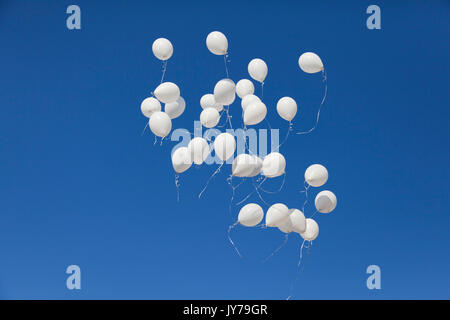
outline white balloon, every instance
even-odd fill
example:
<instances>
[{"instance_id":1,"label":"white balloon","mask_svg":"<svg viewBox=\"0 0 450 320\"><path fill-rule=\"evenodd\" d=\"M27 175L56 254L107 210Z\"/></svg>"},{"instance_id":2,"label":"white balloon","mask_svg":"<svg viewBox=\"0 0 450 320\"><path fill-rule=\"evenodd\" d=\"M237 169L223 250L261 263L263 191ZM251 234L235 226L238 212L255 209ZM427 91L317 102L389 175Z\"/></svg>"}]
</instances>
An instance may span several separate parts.
<instances>
[{"instance_id":1,"label":"white balloon","mask_svg":"<svg viewBox=\"0 0 450 320\"><path fill-rule=\"evenodd\" d=\"M244 121L245 125L255 125L263 121L267 113L267 109L265 104L261 102L254 102L247 106L244 112Z\"/></svg>"},{"instance_id":2,"label":"white balloon","mask_svg":"<svg viewBox=\"0 0 450 320\"><path fill-rule=\"evenodd\" d=\"M304 214L300 210L296 209L290 209L289 219L291 223L291 231L293 231L299 233L299 234L305 232L306 228L306 220Z\"/></svg>"},{"instance_id":3,"label":"white balloon","mask_svg":"<svg viewBox=\"0 0 450 320\"><path fill-rule=\"evenodd\" d=\"M209 128L215 127L218 123L220 119L220 115L218 111L214 108L206 108L205 110L204 108L200 115L200 121L204 127Z\"/></svg>"},{"instance_id":4,"label":"white balloon","mask_svg":"<svg viewBox=\"0 0 450 320\"><path fill-rule=\"evenodd\" d=\"M235 86L234 82L230 79L223 79L219 81L218 81L214 89L214 97L216 102L223 105L229 105L233 103L235 99Z\"/></svg>"},{"instance_id":5,"label":"white balloon","mask_svg":"<svg viewBox=\"0 0 450 320\"><path fill-rule=\"evenodd\" d=\"M223 105L220 104L216 102L213 94L204 94L200 100L200 104L203 109L210 108L214 108L219 112L223 110Z\"/></svg>"},{"instance_id":6,"label":"white balloon","mask_svg":"<svg viewBox=\"0 0 450 320\"><path fill-rule=\"evenodd\" d=\"M283 155L277 152L273 152L265 156L262 167L262 174L268 178L272 178L277 177L285 173L286 161Z\"/></svg>"},{"instance_id":7,"label":"white balloon","mask_svg":"<svg viewBox=\"0 0 450 320\"><path fill-rule=\"evenodd\" d=\"M255 89L253 84L250 80L246 79L241 79L243 80L238 81L236 85L236 93L242 100L246 95L253 94Z\"/></svg>"},{"instance_id":8,"label":"white balloon","mask_svg":"<svg viewBox=\"0 0 450 320\"><path fill-rule=\"evenodd\" d=\"M180 96L176 101L168 103L165 104L164 111L168 114L171 119L177 118L178 117L184 112L186 104L184 98Z\"/></svg>"},{"instance_id":9,"label":"white balloon","mask_svg":"<svg viewBox=\"0 0 450 320\"><path fill-rule=\"evenodd\" d=\"M174 169L177 173L181 173L187 170L191 167L192 163L191 153L190 152L187 147L180 147L173 152L172 157L172 164Z\"/></svg>"},{"instance_id":10,"label":"white balloon","mask_svg":"<svg viewBox=\"0 0 450 320\"><path fill-rule=\"evenodd\" d=\"M328 173L327 169L323 166L319 164L314 164L310 166L309 166L305 172L305 179L308 184L314 187L319 187L323 185L327 182L328 178Z\"/></svg>"},{"instance_id":11,"label":"white balloon","mask_svg":"<svg viewBox=\"0 0 450 320\"><path fill-rule=\"evenodd\" d=\"M284 233L288 233L292 232L292 223L290 219L287 219L284 223L279 226L278 225L278 229Z\"/></svg>"},{"instance_id":12,"label":"white balloon","mask_svg":"<svg viewBox=\"0 0 450 320\"><path fill-rule=\"evenodd\" d=\"M306 231L300 234L303 239L308 241L312 241L316 239L319 233L319 227L316 221L312 219L308 218L309 219L306 219Z\"/></svg>"},{"instance_id":13,"label":"white balloon","mask_svg":"<svg viewBox=\"0 0 450 320\"><path fill-rule=\"evenodd\" d=\"M228 47L228 41L225 35L222 33L218 31L214 31L210 33L209 33L206 40L206 45L210 52L216 55L224 55L227 53Z\"/></svg>"},{"instance_id":14,"label":"white balloon","mask_svg":"<svg viewBox=\"0 0 450 320\"><path fill-rule=\"evenodd\" d=\"M232 167L232 173L234 176L243 177L250 177L255 170L256 159L252 156L248 154L240 154L233 160Z\"/></svg>"},{"instance_id":15,"label":"white balloon","mask_svg":"<svg viewBox=\"0 0 450 320\"><path fill-rule=\"evenodd\" d=\"M289 210L287 206L281 203L276 203L269 208L266 214L266 225L269 227L278 227L282 225L286 222L289 217Z\"/></svg>"},{"instance_id":16,"label":"white balloon","mask_svg":"<svg viewBox=\"0 0 450 320\"><path fill-rule=\"evenodd\" d=\"M158 38L153 42L152 49L153 53L157 59L165 61L169 59L172 56L173 52L173 47L171 43L168 39L164 38Z\"/></svg>"},{"instance_id":17,"label":"white balloon","mask_svg":"<svg viewBox=\"0 0 450 320\"><path fill-rule=\"evenodd\" d=\"M158 100L164 103L168 103L176 101L180 96L180 91L179 87L175 84L171 82L165 82L161 84L155 89L154 94Z\"/></svg>"},{"instance_id":18,"label":"white balloon","mask_svg":"<svg viewBox=\"0 0 450 320\"><path fill-rule=\"evenodd\" d=\"M199 137L196 137L190 141L188 145L188 149L190 153L192 159L195 164L200 165L205 161L208 156L210 152L210 149L207 141L203 138Z\"/></svg>"},{"instance_id":19,"label":"white balloon","mask_svg":"<svg viewBox=\"0 0 450 320\"><path fill-rule=\"evenodd\" d=\"M325 190L318 193L315 199L315 206L317 210L318 211L322 213L328 213L332 211L336 208L337 203L337 199L334 193L330 191L326 190Z\"/></svg>"},{"instance_id":20,"label":"white balloon","mask_svg":"<svg viewBox=\"0 0 450 320\"><path fill-rule=\"evenodd\" d=\"M161 105L159 101L155 98L154 97L151 97L144 99L141 104L141 110L142 114L148 118L150 118L150 117L154 112L161 111Z\"/></svg>"},{"instance_id":21,"label":"white balloon","mask_svg":"<svg viewBox=\"0 0 450 320\"><path fill-rule=\"evenodd\" d=\"M245 111L247 107L251 104L255 102L261 102L260 98L253 94L249 94L245 96L244 97L241 102L242 109Z\"/></svg>"},{"instance_id":22,"label":"white balloon","mask_svg":"<svg viewBox=\"0 0 450 320\"><path fill-rule=\"evenodd\" d=\"M250 173L248 177L253 177L259 174L260 174L262 168L263 162L263 160L257 156L256 155L252 155L252 161L251 165L253 168L252 172Z\"/></svg>"},{"instance_id":23,"label":"white balloon","mask_svg":"<svg viewBox=\"0 0 450 320\"><path fill-rule=\"evenodd\" d=\"M238 218L239 223L243 225L248 227L252 227L257 225L262 221L264 213L263 214L263 210L258 204L252 203L250 203L241 208L241 209L239 213Z\"/></svg>"},{"instance_id":24,"label":"white balloon","mask_svg":"<svg viewBox=\"0 0 450 320\"><path fill-rule=\"evenodd\" d=\"M248 71L251 77L255 80L262 83L265 79L267 75L268 71L268 68L266 64L262 59L257 58L252 60L251 60L249 64L248 65Z\"/></svg>"},{"instance_id":25,"label":"white balloon","mask_svg":"<svg viewBox=\"0 0 450 320\"><path fill-rule=\"evenodd\" d=\"M281 118L282 118L287 121L291 121L295 116L297 112L297 104L293 98L289 97L283 97L278 101L276 109Z\"/></svg>"},{"instance_id":26,"label":"white balloon","mask_svg":"<svg viewBox=\"0 0 450 320\"><path fill-rule=\"evenodd\" d=\"M307 52L302 54L299 58L298 63L300 67L304 72L309 73L316 73L324 70L324 67L322 62L319 56L316 54L312 52Z\"/></svg>"},{"instance_id":27,"label":"white balloon","mask_svg":"<svg viewBox=\"0 0 450 320\"><path fill-rule=\"evenodd\" d=\"M221 133L215 138L213 146L215 151L215 153L221 160L225 162L226 161L234 154L236 147L236 142L234 136L229 133Z\"/></svg>"},{"instance_id":28,"label":"white balloon","mask_svg":"<svg viewBox=\"0 0 450 320\"><path fill-rule=\"evenodd\" d=\"M168 135L170 132L172 127L172 123L170 118L165 112L157 111L152 114L149 120L149 126L152 132L156 135L160 137L164 137Z\"/></svg>"}]
</instances>

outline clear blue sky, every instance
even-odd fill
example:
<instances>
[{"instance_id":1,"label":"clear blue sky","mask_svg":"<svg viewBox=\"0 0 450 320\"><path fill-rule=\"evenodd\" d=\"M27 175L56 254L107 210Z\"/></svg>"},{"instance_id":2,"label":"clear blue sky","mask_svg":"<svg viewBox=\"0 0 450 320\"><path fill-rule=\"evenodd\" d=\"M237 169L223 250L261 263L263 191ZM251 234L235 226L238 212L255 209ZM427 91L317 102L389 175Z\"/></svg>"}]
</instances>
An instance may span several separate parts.
<instances>
[{"instance_id":1,"label":"clear blue sky","mask_svg":"<svg viewBox=\"0 0 450 320\"><path fill-rule=\"evenodd\" d=\"M321 75L307 75L299 70L296 59L304 51L318 52L327 68L329 89L318 130L307 136L292 136L281 150L287 161L287 181L282 193L265 197L268 202L284 202L290 207L302 207L303 171L312 163L323 163L331 174L325 188L335 191L340 203L332 214L317 217L321 232L307 256L293 295L298 299L347 299L450 298L449 113L449 3L445 1L344 1L251 3L244 1L197 2L129 1L1 1L0 6L0 272L0 297L10 299L50 298L55 299L285 299L295 276L300 243L299 237L292 236L286 246L264 265L260 261L284 240L280 231L237 227L231 234L245 257L241 261L227 241L226 230L237 214L238 208L228 213L230 190L225 181L229 167L215 178L201 200L196 197L215 166L193 167L181 177L181 200L178 204L169 154L174 143L153 146L152 134L140 135L146 121L138 107L159 82L162 64L151 53L152 41L160 36L170 38L175 48L165 79L178 83L187 102L185 114L174 121L174 126L191 129L201 110L199 100L224 74L223 59L207 51L204 40L209 32L218 29L227 35L230 45L230 72L234 81L247 76L247 64L254 57L264 58L269 67L264 93L271 125L285 131L287 126L275 113L276 100L285 95L293 96L301 106L294 125L299 130L310 128L322 91ZM382 291L369 291L366 287L366 267L374 263L382 267ZM74 263L82 269L82 291L67 291L65 268ZM82 12L82 30L70 31L66 28L66 7L78 3ZM365 9L372 3L381 6L382 30L367 30ZM239 104L232 105L235 120L240 115ZM236 197L245 196L245 187ZM279 180L266 187L275 188Z\"/></svg>"}]
</instances>

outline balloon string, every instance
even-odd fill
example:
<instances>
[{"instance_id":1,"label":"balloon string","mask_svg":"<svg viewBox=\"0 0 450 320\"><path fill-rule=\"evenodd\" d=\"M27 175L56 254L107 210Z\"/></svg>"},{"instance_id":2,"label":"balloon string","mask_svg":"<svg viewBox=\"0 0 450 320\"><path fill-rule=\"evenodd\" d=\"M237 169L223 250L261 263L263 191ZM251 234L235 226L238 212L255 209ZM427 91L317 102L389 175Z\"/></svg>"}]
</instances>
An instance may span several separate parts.
<instances>
[{"instance_id":1,"label":"balloon string","mask_svg":"<svg viewBox=\"0 0 450 320\"><path fill-rule=\"evenodd\" d=\"M297 132L297 134L308 134L315 130L316 126L317 127L319 120L321 109L325 101L327 94L327 78L325 68L322 72L324 85L324 93L320 106L319 106L316 118L316 121L314 125L310 130L303 132Z\"/></svg>"},{"instance_id":2,"label":"balloon string","mask_svg":"<svg viewBox=\"0 0 450 320\"><path fill-rule=\"evenodd\" d=\"M289 125L288 130L282 143L278 145L276 149L275 150L275 151L279 151L279 149L287 140L291 131L293 130L293 124L291 120L289 123Z\"/></svg>"},{"instance_id":3,"label":"balloon string","mask_svg":"<svg viewBox=\"0 0 450 320\"><path fill-rule=\"evenodd\" d=\"M290 290L290 294L286 299L286 300L290 300L293 296L293 292L297 281L298 281L299 277L299 272L301 263L303 259L303 250L306 240L303 240L300 250L300 255L299 260L297 265L296 276L294 280L291 284Z\"/></svg>"},{"instance_id":4,"label":"balloon string","mask_svg":"<svg viewBox=\"0 0 450 320\"><path fill-rule=\"evenodd\" d=\"M229 72L227 64L227 60L229 56L228 52L227 54L226 54L222 57L224 57L224 62L226 74L226 77L229 78Z\"/></svg>"},{"instance_id":5,"label":"balloon string","mask_svg":"<svg viewBox=\"0 0 450 320\"><path fill-rule=\"evenodd\" d=\"M284 173L283 176L282 184L280 186L276 191L270 191L266 190L261 187L259 189L268 194L275 194L280 192L283 188L285 184L286 177L286 173Z\"/></svg>"},{"instance_id":6,"label":"balloon string","mask_svg":"<svg viewBox=\"0 0 450 320\"><path fill-rule=\"evenodd\" d=\"M212 180L214 176L220 172L220 168L221 169L225 162L222 162L222 163L209 178L207 181L206 185L204 187L200 193L199 192L198 198L200 199L202 195L206 190L211 180Z\"/></svg>"},{"instance_id":7,"label":"balloon string","mask_svg":"<svg viewBox=\"0 0 450 320\"><path fill-rule=\"evenodd\" d=\"M302 211L304 214L306 203L307 205L308 199L308 190L310 186L306 181L305 179L304 184L304 191L301 191L301 193L305 193L305 200L302 207Z\"/></svg>"},{"instance_id":8,"label":"balloon string","mask_svg":"<svg viewBox=\"0 0 450 320\"><path fill-rule=\"evenodd\" d=\"M143 130L141 134L142 137L145 131L148 126L149 122L147 121L146 125Z\"/></svg>"},{"instance_id":9,"label":"balloon string","mask_svg":"<svg viewBox=\"0 0 450 320\"><path fill-rule=\"evenodd\" d=\"M168 60L164 60L166 61L163 61L162 68L162 75L161 79L160 84L163 82L167 68L167 66Z\"/></svg>"},{"instance_id":10,"label":"balloon string","mask_svg":"<svg viewBox=\"0 0 450 320\"><path fill-rule=\"evenodd\" d=\"M267 177L265 177L262 181L255 189L256 190L254 190L247 195L247 196L237 203L235 204L238 205L239 205L245 201L252 195L256 192L257 188L259 187L266 181Z\"/></svg>"},{"instance_id":11,"label":"balloon string","mask_svg":"<svg viewBox=\"0 0 450 320\"><path fill-rule=\"evenodd\" d=\"M264 82L261 82L261 101L263 99L264 95Z\"/></svg>"},{"instance_id":12,"label":"balloon string","mask_svg":"<svg viewBox=\"0 0 450 320\"><path fill-rule=\"evenodd\" d=\"M316 210L310 217L311 220L318 212L318 210Z\"/></svg>"},{"instance_id":13,"label":"balloon string","mask_svg":"<svg viewBox=\"0 0 450 320\"><path fill-rule=\"evenodd\" d=\"M177 191L177 202L179 202L180 198L180 186L179 175L177 172L175 175L175 184Z\"/></svg>"},{"instance_id":14,"label":"balloon string","mask_svg":"<svg viewBox=\"0 0 450 320\"><path fill-rule=\"evenodd\" d=\"M285 246L288 241L288 239L289 233L286 233L284 237L284 240L282 244L272 252L269 256L265 258L262 262L263 263L267 262L270 258L274 256L279 250Z\"/></svg>"},{"instance_id":15,"label":"balloon string","mask_svg":"<svg viewBox=\"0 0 450 320\"><path fill-rule=\"evenodd\" d=\"M240 222L238 221L235 222L235 223L229 226L228 231L228 239L231 244L241 259L242 259L242 255L241 254L234 243L231 237L230 233L233 228Z\"/></svg>"}]
</instances>

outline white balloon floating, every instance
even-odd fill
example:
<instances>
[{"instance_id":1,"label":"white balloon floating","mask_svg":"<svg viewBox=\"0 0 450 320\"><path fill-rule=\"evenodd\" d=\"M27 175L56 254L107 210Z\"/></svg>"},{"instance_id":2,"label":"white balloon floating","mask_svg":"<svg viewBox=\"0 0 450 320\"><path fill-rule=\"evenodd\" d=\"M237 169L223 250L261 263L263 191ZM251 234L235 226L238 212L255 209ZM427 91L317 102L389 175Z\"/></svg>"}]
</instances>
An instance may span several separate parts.
<instances>
[{"instance_id":1,"label":"white balloon floating","mask_svg":"<svg viewBox=\"0 0 450 320\"><path fill-rule=\"evenodd\" d=\"M297 112L297 104L293 98L289 97L282 97L278 102L276 107L277 111L281 118L285 120L290 122L295 116Z\"/></svg>"},{"instance_id":2,"label":"white balloon floating","mask_svg":"<svg viewBox=\"0 0 450 320\"><path fill-rule=\"evenodd\" d=\"M224 105L230 105L234 102L235 98L235 90L236 88L234 82L230 79L222 79L215 85L214 92L214 98L217 103Z\"/></svg>"},{"instance_id":3,"label":"white balloon floating","mask_svg":"<svg viewBox=\"0 0 450 320\"><path fill-rule=\"evenodd\" d=\"M158 100L164 103L166 103L175 102L180 96L180 90L178 86L174 83L170 82L165 82L161 84L155 89L154 94Z\"/></svg>"},{"instance_id":4,"label":"white balloon floating","mask_svg":"<svg viewBox=\"0 0 450 320\"><path fill-rule=\"evenodd\" d=\"M302 211L301 211L297 209L290 209L289 219L291 223L291 230L295 232L300 234L306 231L306 219Z\"/></svg>"},{"instance_id":5,"label":"white balloon floating","mask_svg":"<svg viewBox=\"0 0 450 320\"><path fill-rule=\"evenodd\" d=\"M249 94L245 96L244 97L241 102L241 104L243 111L245 111L247 107L251 104L255 102L261 102L260 98L253 94Z\"/></svg>"},{"instance_id":6,"label":"white balloon floating","mask_svg":"<svg viewBox=\"0 0 450 320\"><path fill-rule=\"evenodd\" d=\"M334 193L330 191L326 190L325 190L318 193L315 199L315 206L317 210L318 211L322 213L329 213L333 211L336 207L337 203L337 199Z\"/></svg>"},{"instance_id":7,"label":"white balloon floating","mask_svg":"<svg viewBox=\"0 0 450 320\"><path fill-rule=\"evenodd\" d=\"M220 104L216 102L213 94L206 94L202 96L200 100L200 104L203 109L210 108L214 108L219 112L223 110L223 105Z\"/></svg>"},{"instance_id":8,"label":"white balloon floating","mask_svg":"<svg viewBox=\"0 0 450 320\"><path fill-rule=\"evenodd\" d=\"M148 118L150 118L153 113L159 111L161 111L161 105L159 101L155 98L154 97L151 97L144 99L141 104L141 110L142 114Z\"/></svg>"},{"instance_id":9,"label":"white balloon floating","mask_svg":"<svg viewBox=\"0 0 450 320\"><path fill-rule=\"evenodd\" d=\"M173 47L171 43L168 39L164 38L158 38L153 42L152 49L154 56L160 60L165 61L171 58L171 57L173 53Z\"/></svg>"},{"instance_id":10,"label":"white balloon floating","mask_svg":"<svg viewBox=\"0 0 450 320\"><path fill-rule=\"evenodd\" d=\"M261 83L263 83L266 77L268 72L268 68L266 64L262 59L257 58L252 60L251 60L249 64L248 65L248 72L251 77L255 80Z\"/></svg>"},{"instance_id":11,"label":"white balloon floating","mask_svg":"<svg viewBox=\"0 0 450 320\"><path fill-rule=\"evenodd\" d=\"M208 50L212 53L216 55L224 55L227 53L228 47L228 41L225 35L222 33L218 31L214 31L210 33L209 33L206 39L206 43Z\"/></svg>"},{"instance_id":12,"label":"white balloon floating","mask_svg":"<svg viewBox=\"0 0 450 320\"><path fill-rule=\"evenodd\" d=\"M206 108L205 110L204 108L200 115L200 121L203 126L207 128L211 128L216 126L218 123L220 119L220 115L218 111L214 108Z\"/></svg>"},{"instance_id":13,"label":"white balloon floating","mask_svg":"<svg viewBox=\"0 0 450 320\"><path fill-rule=\"evenodd\" d=\"M167 136L170 132L172 127L172 123L170 117L164 112L158 111L153 113L149 119L149 126L151 130L156 136L163 137Z\"/></svg>"},{"instance_id":14,"label":"white balloon floating","mask_svg":"<svg viewBox=\"0 0 450 320\"><path fill-rule=\"evenodd\" d=\"M171 119L174 119L178 117L184 112L186 104L184 99L180 96L176 101L168 103L165 104L164 111L168 114Z\"/></svg>"},{"instance_id":15,"label":"white balloon floating","mask_svg":"<svg viewBox=\"0 0 450 320\"><path fill-rule=\"evenodd\" d=\"M229 133L221 133L215 138L213 146L215 151L215 153L221 160L225 162L226 161L234 154L236 147L236 142L234 136Z\"/></svg>"},{"instance_id":16,"label":"white balloon floating","mask_svg":"<svg viewBox=\"0 0 450 320\"><path fill-rule=\"evenodd\" d=\"M205 161L208 156L210 152L210 150L208 142L203 138L199 137L196 137L190 141L188 145L188 149L192 159L195 164L200 165Z\"/></svg>"},{"instance_id":17,"label":"white balloon floating","mask_svg":"<svg viewBox=\"0 0 450 320\"><path fill-rule=\"evenodd\" d=\"M263 161L262 170L262 174L268 178L272 178L277 177L285 173L286 161L283 155L277 152L273 152L267 155L266 155Z\"/></svg>"},{"instance_id":18,"label":"white balloon floating","mask_svg":"<svg viewBox=\"0 0 450 320\"><path fill-rule=\"evenodd\" d=\"M324 70L324 67L322 61L318 55L312 52L307 52L302 54L299 58L298 63L300 67L304 72L309 73L316 73Z\"/></svg>"},{"instance_id":19,"label":"white balloon floating","mask_svg":"<svg viewBox=\"0 0 450 320\"><path fill-rule=\"evenodd\" d=\"M304 176L307 183L311 186L315 187L319 187L323 185L327 182L328 178L328 172L326 168L322 165L318 164L314 164L310 166L309 166L305 172Z\"/></svg>"},{"instance_id":20,"label":"white balloon floating","mask_svg":"<svg viewBox=\"0 0 450 320\"><path fill-rule=\"evenodd\" d=\"M233 160L232 167L232 175L239 177L253 177L259 174L261 170L262 166L262 159L254 155L244 154L240 154Z\"/></svg>"},{"instance_id":21,"label":"white balloon floating","mask_svg":"<svg viewBox=\"0 0 450 320\"><path fill-rule=\"evenodd\" d=\"M191 167L192 163L191 153L190 152L187 147L180 147L173 152L172 157L172 164L174 169L177 173L181 173L187 170Z\"/></svg>"},{"instance_id":22,"label":"white balloon floating","mask_svg":"<svg viewBox=\"0 0 450 320\"><path fill-rule=\"evenodd\" d=\"M306 230L302 233L300 234L303 239L308 241L312 241L316 239L319 233L319 227L316 221L310 218L307 218L306 221Z\"/></svg>"},{"instance_id":23,"label":"white balloon floating","mask_svg":"<svg viewBox=\"0 0 450 320\"><path fill-rule=\"evenodd\" d=\"M236 92L239 97L239 98L243 99L246 96L251 94L252 95L254 94L254 90L255 90L253 83L249 80L247 79L243 79L239 81L238 81L236 85Z\"/></svg>"},{"instance_id":24,"label":"white balloon floating","mask_svg":"<svg viewBox=\"0 0 450 320\"><path fill-rule=\"evenodd\" d=\"M282 225L286 222L289 217L289 210L287 206L281 203L276 203L269 208L266 214L266 225L269 227L278 227Z\"/></svg>"},{"instance_id":25,"label":"white balloon floating","mask_svg":"<svg viewBox=\"0 0 450 320\"><path fill-rule=\"evenodd\" d=\"M244 115L243 120L244 118L244 124L247 125L255 125L263 121L267 114L267 108L265 104L261 102L254 102L249 105L245 108Z\"/></svg>"},{"instance_id":26,"label":"white balloon floating","mask_svg":"<svg viewBox=\"0 0 450 320\"><path fill-rule=\"evenodd\" d=\"M253 227L257 225L262 221L264 213L263 214L263 209L257 204L253 203L250 203L241 208L241 209L238 215L238 219L239 223L245 226L249 227Z\"/></svg>"}]
</instances>

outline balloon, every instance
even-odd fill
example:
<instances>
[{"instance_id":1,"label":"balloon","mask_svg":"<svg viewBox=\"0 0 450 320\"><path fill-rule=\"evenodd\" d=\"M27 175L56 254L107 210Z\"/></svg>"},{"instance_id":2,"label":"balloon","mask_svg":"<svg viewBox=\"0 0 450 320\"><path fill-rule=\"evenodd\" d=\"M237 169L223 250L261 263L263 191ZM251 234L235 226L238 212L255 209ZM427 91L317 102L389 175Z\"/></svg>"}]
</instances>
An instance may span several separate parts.
<instances>
[{"instance_id":1,"label":"balloon","mask_svg":"<svg viewBox=\"0 0 450 320\"><path fill-rule=\"evenodd\" d=\"M298 63L300 67L304 72L309 73L316 73L324 70L324 67L322 62L319 56L316 54L312 52L307 52L302 54L299 58Z\"/></svg>"},{"instance_id":2,"label":"balloon","mask_svg":"<svg viewBox=\"0 0 450 320\"><path fill-rule=\"evenodd\" d=\"M210 108L214 108L219 112L223 110L223 106L215 101L214 96L213 94L204 94L200 100L200 104L203 109Z\"/></svg>"},{"instance_id":3,"label":"balloon","mask_svg":"<svg viewBox=\"0 0 450 320\"><path fill-rule=\"evenodd\" d=\"M157 111L152 114L149 120L149 126L152 132L156 135L160 137L164 137L168 135L170 132L172 127L172 123L170 118L165 112Z\"/></svg>"},{"instance_id":4,"label":"balloon","mask_svg":"<svg viewBox=\"0 0 450 320\"><path fill-rule=\"evenodd\" d=\"M180 96L176 101L168 103L165 104L164 111L168 114L171 119L177 118L178 117L184 112L186 104L184 99Z\"/></svg>"},{"instance_id":5,"label":"balloon","mask_svg":"<svg viewBox=\"0 0 450 320\"><path fill-rule=\"evenodd\" d=\"M263 214L263 210L258 204L252 203L250 203L241 208L241 209L239 213L238 218L239 223L245 226L250 227L256 226L258 224L262 221L264 213Z\"/></svg>"},{"instance_id":6,"label":"balloon","mask_svg":"<svg viewBox=\"0 0 450 320\"><path fill-rule=\"evenodd\" d=\"M253 84L250 80L246 79L241 79L243 80L238 81L236 85L236 93L242 100L246 95L253 94L255 89Z\"/></svg>"},{"instance_id":7,"label":"balloon","mask_svg":"<svg viewBox=\"0 0 450 320\"><path fill-rule=\"evenodd\" d=\"M323 166L319 164L314 164L310 166L309 166L305 172L305 179L308 184L314 187L319 187L323 185L327 182L328 178L328 173L327 169Z\"/></svg>"},{"instance_id":8,"label":"balloon","mask_svg":"<svg viewBox=\"0 0 450 320\"><path fill-rule=\"evenodd\" d=\"M306 228L306 220L304 214L300 210L296 209L290 209L289 219L291 223L291 231L293 231L299 233L299 234L305 232Z\"/></svg>"},{"instance_id":9,"label":"balloon","mask_svg":"<svg viewBox=\"0 0 450 320\"><path fill-rule=\"evenodd\" d=\"M279 226L278 225L278 229L284 233L288 233L292 232L292 223L290 219L287 219L284 223Z\"/></svg>"},{"instance_id":10,"label":"balloon","mask_svg":"<svg viewBox=\"0 0 450 320\"><path fill-rule=\"evenodd\" d=\"M249 175L249 177L253 177L259 174L261 171L263 163L263 160L257 156L256 155L252 155L252 161L251 165L253 168L252 172Z\"/></svg>"},{"instance_id":11,"label":"balloon","mask_svg":"<svg viewBox=\"0 0 450 320\"><path fill-rule=\"evenodd\" d=\"M204 127L209 128L215 127L218 123L220 119L220 115L218 111L214 108L206 108L205 110L204 108L200 115L200 121Z\"/></svg>"},{"instance_id":12,"label":"balloon","mask_svg":"<svg viewBox=\"0 0 450 320\"><path fill-rule=\"evenodd\" d=\"M208 156L210 152L209 146L207 141L203 138L199 137L196 137L190 141L188 145L188 149L190 153L192 159L195 164L200 165L204 162Z\"/></svg>"},{"instance_id":13,"label":"balloon","mask_svg":"<svg viewBox=\"0 0 450 320\"><path fill-rule=\"evenodd\" d=\"M292 120L295 116L297 112L297 104L293 98L289 97L283 97L278 101L277 106L277 111L281 118L282 118L287 121L292 121Z\"/></svg>"},{"instance_id":14,"label":"balloon","mask_svg":"<svg viewBox=\"0 0 450 320\"><path fill-rule=\"evenodd\" d=\"M334 193L330 191L326 190L324 190L317 194L316 198L315 199L315 206L317 210L318 211L322 213L328 213L334 210L337 204L337 199Z\"/></svg>"},{"instance_id":15,"label":"balloon","mask_svg":"<svg viewBox=\"0 0 450 320\"><path fill-rule=\"evenodd\" d=\"M187 147L180 147L173 152L172 157L172 164L174 169L177 173L181 173L187 170L191 167L192 163L191 153L189 151Z\"/></svg>"},{"instance_id":16,"label":"balloon","mask_svg":"<svg viewBox=\"0 0 450 320\"><path fill-rule=\"evenodd\" d=\"M165 61L169 59L172 56L173 52L173 47L171 43L168 39L162 38L158 38L153 42L152 49L153 53L157 59Z\"/></svg>"},{"instance_id":17,"label":"balloon","mask_svg":"<svg viewBox=\"0 0 450 320\"><path fill-rule=\"evenodd\" d=\"M254 156L247 154L240 154L233 160L232 167L232 175L240 177L252 177L258 174L261 169L262 163L261 159L256 156Z\"/></svg>"},{"instance_id":18,"label":"balloon","mask_svg":"<svg viewBox=\"0 0 450 320\"><path fill-rule=\"evenodd\" d=\"M256 58L250 61L248 65L248 71L251 77L255 80L261 83L264 82L268 72L268 68L265 62L261 59Z\"/></svg>"},{"instance_id":19,"label":"balloon","mask_svg":"<svg viewBox=\"0 0 450 320\"><path fill-rule=\"evenodd\" d=\"M233 103L235 99L235 86L234 82L230 79L222 79L215 85L214 92L214 97L216 102L223 105L229 105Z\"/></svg>"},{"instance_id":20,"label":"balloon","mask_svg":"<svg viewBox=\"0 0 450 320\"><path fill-rule=\"evenodd\" d=\"M261 122L265 117L267 113L267 109L265 104L261 102L254 102L247 106L244 112L244 121L245 125L255 125Z\"/></svg>"},{"instance_id":21,"label":"balloon","mask_svg":"<svg viewBox=\"0 0 450 320\"><path fill-rule=\"evenodd\" d=\"M266 214L266 225L269 227L278 227L284 224L289 217L289 210L287 206L281 203L276 203L269 208Z\"/></svg>"},{"instance_id":22,"label":"balloon","mask_svg":"<svg viewBox=\"0 0 450 320\"><path fill-rule=\"evenodd\" d=\"M241 102L242 109L245 111L248 106L254 102L261 102L260 98L255 95L251 94L245 95Z\"/></svg>"},{"instance_id":23,"label":"balloon","mask_svg":"<svg viewBox=\"0 0 450 320\"><path fill-rule=\"evenodd\" d=\"M227 160L234 154L236 147L236 142L234 136L229 133L221 133L215 138L213 146L215 151L215 153L221 160L225 162Z\"/></svg>"},{"instance_id":24,"label":"balloon","mask_svg":"<svg viewBox=\"0 0 450 320\"><path fill-rule=\"evenodd\" d=\"M149 97L149 98L144 99L141 104L141 110L142 114L148 118L150 118L150 117L154 112L161 111L161 105L159 101L153 97Z\"/></svg>"},{"instance_id":25,"label":"balloon","mask_svg":"<svg viewBox=\"0 0 450 320\"><path fill-rule=\"evenodd\" d=\"M306 220L306 231L300 234L303 239L305 240L312 241L316 239L319 233L319 227L316 221L312 219L308 218Z\"/></svg>"},{"instance_id":26,"label":"balloon","mask_svg":"<svg viewBox=\"0 0 450 320\"><path fill-rule=\"evenodd\" d=\"M206 40L206 45L210 52L216 55L224 55L227 53L228 47L228 41L225 35L222 33L218 31L214 31L210 33L209 33Z\"/></svg>"},{"instance_id":27,"label":"balloon","mask_svg":"<svg viewBox=\"0 0 450 320\"><path fill-rule=\"evenodd\" d=\"M283 155L277 152L273 152L265 156L262 167L262 174L267 177L270 178L277 177L285 173L286 162L285 159Z\"/></svg>"},{"instance_id":28,"label":"balloon","mask_svg":"<svg viewBox=\"0 0 450 320\"><path fill-rule=\"evenodd\" d=\"M155 89L154 94L158 100L164 103L168 103L176 101L180 96L180 90L177 85L171 82L165 82L161 84Z\"/></svg>"}]
</instances>

